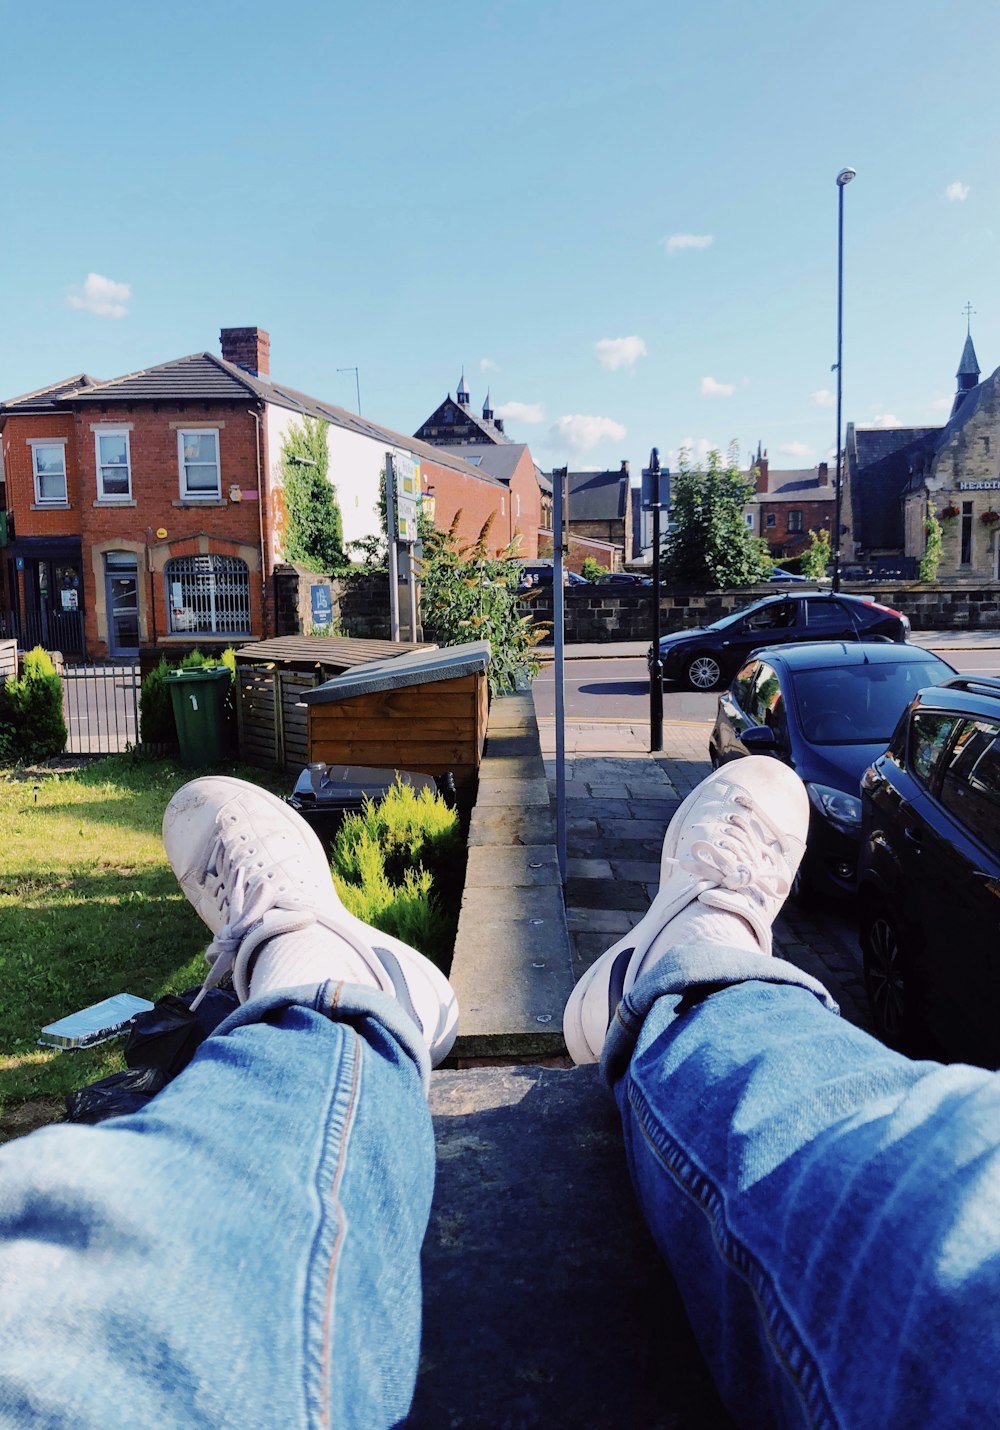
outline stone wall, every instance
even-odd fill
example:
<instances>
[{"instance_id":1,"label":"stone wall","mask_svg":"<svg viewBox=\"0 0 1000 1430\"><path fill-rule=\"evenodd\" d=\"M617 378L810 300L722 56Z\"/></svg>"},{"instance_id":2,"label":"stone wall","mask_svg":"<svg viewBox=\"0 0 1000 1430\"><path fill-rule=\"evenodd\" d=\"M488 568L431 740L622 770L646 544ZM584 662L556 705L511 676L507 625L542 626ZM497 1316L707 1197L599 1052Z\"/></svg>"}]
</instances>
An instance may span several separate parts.
<instances>
[{"instance_id":1,"label":"stone wall","mask_svg":"<svg viewBox=\"0 0 1000 1430\"><path fill-rule=\"evenodd\" d=\"M390 639L388 579L387 572L365 573L345 579L338 579L310 571L301 566L286 564L274 568L275 605L278 635L312 634L311 587L320 583L330 588L333 616L333 630L358 639ZM405 627L408 608L406 588L400 587L401 624ZM407 639L409 635L401 632L402 638Z\"/></svg>"},{"instance_id":2,"label":"stone wall","mask_svg":"<svg viewBox=\"0 0 1000 1430\"><path fill-rule=\"evenodd\" d=\"M923 583L877 584L848 583L844 587L845 593L866 597L907 614L914 630L1000 628L1000 582L981 584L928 585ZM651 590L586 590L579 588L565 591L566 642L605 642L647 640L651 638ZM666 592L661 597L661 634L714 621L760 597L779 593L774 585L732 591L682 595ZM523 602L540 621L553 621L551 591L540 590Z\"/></svg>"}]
</instances>

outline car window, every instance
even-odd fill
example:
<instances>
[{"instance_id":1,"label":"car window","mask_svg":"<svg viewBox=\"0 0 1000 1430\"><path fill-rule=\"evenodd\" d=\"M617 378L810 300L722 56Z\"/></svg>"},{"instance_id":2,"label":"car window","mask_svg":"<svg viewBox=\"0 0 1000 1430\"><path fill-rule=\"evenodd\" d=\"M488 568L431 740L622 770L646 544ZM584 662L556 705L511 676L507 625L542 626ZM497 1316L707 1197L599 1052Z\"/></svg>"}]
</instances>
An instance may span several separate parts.
<instances>
[{"instance_id":1,"label":"car window","mask_svg":"<svg viewBox=\"0 0 1000 1430\"><path fill-rule=\"evenodd\" d=\"M765 662L761 662L747 712L756 724L773 729L778 736L783 734L787 726L783 697L778 676L775 670Z\"/></svg>"},{"instance_id":2,"label":"car window","mask_svg":"<svg viewBox=\"0 0 1000 1430\"><path fill-rule=\"evenodd\" d=\"M958 723L958 717L925 711L916 711L911 720L910 729L908 766L914 777L924 784L929 783Z\"/></svg>"},{"instance_id":3,"label":"car window","mask_svg":"<svg viewBox=\"0 0 1000 1430\"><path fill-rule=\"evenodd\" d=\"M963 722L944 762L939 796L943 804L982 842L995 853L1000 854L1000 728L990 721L969 719Z\"/></svg>"},{"instance_id":4,"label":"car window","mask_svg":"<svg viewBox=\"0 0 1000 1430\"><path fill-rule=\"evenodd\" d=\"M751 699L754 680L760 663L756 661L752 661L741 670L732 682L732 693L734 701L738 707L745 711L749 711L749 703Z\"/></svg>"},{"instance_id":5,"label":"car window","mask_svg":"<svg viewBox=\"0 0 1000 1430\"><path fill-rule=\"evenodd\" d=\"M926 660L899 662L872 662L864 664L793 672L791 679L803 734L808 741L817 744L888 744L901 714L919 690L942 680L951 673L951 668L929 654Z\"/></svg>"},{"instance_id":6,"label":"car window","mask_svg":"<svg viewBox=\"0 0 1000 1430\"><path fill-rule=\"evenodd\" d=\"M786 629L795 625L797 620L797 604L790 601L777 601L766 605L750 613L747 617L746 624L752 630L767 630Z\"/></svg>"},{"instance_id":7,"label":"car window","mask_svg":"<svg viewBox=\"0 0 1000 1430\"><path fill-rule=\"evenodd\" d=\"M815 630L819 632L835 630L840 631L848 631L853 629L849 615L841 603L835 600L821 599L805 601L807 626L811 631Z\"/></svg>"}]
</instances>

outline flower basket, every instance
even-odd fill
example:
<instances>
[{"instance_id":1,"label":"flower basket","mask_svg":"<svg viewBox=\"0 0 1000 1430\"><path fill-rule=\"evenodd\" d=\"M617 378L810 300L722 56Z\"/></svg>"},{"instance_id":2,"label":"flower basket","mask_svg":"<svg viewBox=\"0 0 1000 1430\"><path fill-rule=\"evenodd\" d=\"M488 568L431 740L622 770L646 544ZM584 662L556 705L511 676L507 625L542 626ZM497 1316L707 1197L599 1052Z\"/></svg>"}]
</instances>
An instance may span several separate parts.
<instances>
[{"instance_id":1,"label":"flower basket","mask_svg":"<svg viewBox=\"0 0 1000 1430\"><path fill-rule=\"evenodd\" d=\"M980 519L984 526L991 528L1000 524L1000 512L991 509L982 513Z\"/></svg>"},{"instance_id":2,"label":"flower basket","mask_svg":"<svg viewBox=\"0 0 1000 1430\"><path fill-rule=\"evenodd\" d=\"M949 504L938 513L940 520L947 522L954 521L960 514L959 508L953 504Z\"/></svg>"}]
</instances>

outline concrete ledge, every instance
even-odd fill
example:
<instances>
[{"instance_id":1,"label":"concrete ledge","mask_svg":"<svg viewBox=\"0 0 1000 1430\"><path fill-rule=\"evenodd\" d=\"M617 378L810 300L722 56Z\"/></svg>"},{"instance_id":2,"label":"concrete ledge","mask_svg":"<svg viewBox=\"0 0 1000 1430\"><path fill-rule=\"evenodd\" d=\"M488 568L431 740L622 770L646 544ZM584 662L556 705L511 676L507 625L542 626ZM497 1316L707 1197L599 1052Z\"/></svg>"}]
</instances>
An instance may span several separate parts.
<instances>
[{"instance_id":1,"label":"concrete ledge","mask_svg":"<svg viewBox=\"0 0 1000 1430\"><path fill-rule=\"evenodd\" d=\"M522 1060L563 1054L562 1013L575 979L557 860L554 829L531 692L523 692L492 702L477 800L471 819L467 873L451 977L460 1004L460 1024L453 1056Z\"/></svg>"}]
</instances>

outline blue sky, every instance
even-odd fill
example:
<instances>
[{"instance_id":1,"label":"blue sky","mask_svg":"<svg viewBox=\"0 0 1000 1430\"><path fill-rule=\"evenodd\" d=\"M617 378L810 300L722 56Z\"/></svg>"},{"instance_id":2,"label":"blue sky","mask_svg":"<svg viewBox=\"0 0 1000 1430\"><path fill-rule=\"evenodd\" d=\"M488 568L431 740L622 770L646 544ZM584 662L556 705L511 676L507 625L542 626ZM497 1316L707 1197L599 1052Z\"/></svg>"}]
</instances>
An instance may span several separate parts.
<instances>
[{"instance_id":1,"label":"blue sky","mask_svg":"<svg viewBox=\"0 0 1000 1430\"><path fill-rule=\"evenodd\" d=\"M829 455L835 436L836 171L850 163L859 175L846 192L844 417L862 423L932 423L946 418L971 298L973 335L984 374L1000 364L998 114L995 73L1000 11L994 0L809 3L497 0L486 6L370 2L367 6L179 0L169 6L97 4L6 7L1 109L3 160L1 396L10 396L84 369L103 378L217 345L220 326L258 324L271 332L273 376L352 408L356 364L365 415L411 432L464 373L478 407L488 383L511 436L529 442L539 465L642 467L651 447L767 446L773 466L807 466Z\"/></svg>"}]
</instances>

